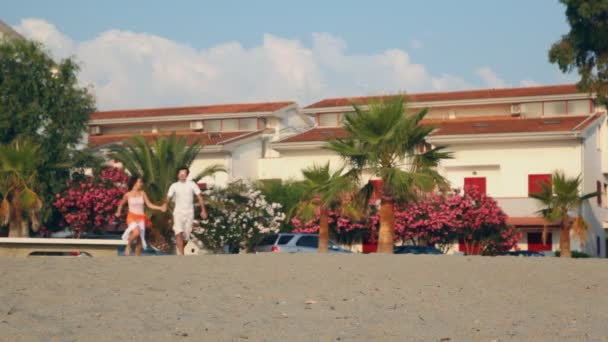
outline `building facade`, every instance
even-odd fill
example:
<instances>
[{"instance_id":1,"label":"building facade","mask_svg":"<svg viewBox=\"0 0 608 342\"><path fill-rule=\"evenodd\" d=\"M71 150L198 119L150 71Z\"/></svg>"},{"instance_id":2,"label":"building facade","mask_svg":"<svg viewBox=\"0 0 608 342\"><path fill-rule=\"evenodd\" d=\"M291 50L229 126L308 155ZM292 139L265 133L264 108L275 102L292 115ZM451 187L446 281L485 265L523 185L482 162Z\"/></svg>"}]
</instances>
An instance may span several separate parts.
<instances>
[{"instance_id":1,"label":"building facade","mask_svg":"<svg viewBox=\"0 0 608 342\"><path fill-rule=\"evenodd\" d=\"M583 247L579 241L572 240L572 249L581 249L592 255L606 257L608 217L606 190L608 186L608 160L603 155L608 147L605 108L595 106L594 95L578 92L574 85L552 86L413 94L409 95L408 112L428 108L429 112L423 122L436 128L427 142L436 146L446 145L455 158L441 162L440 172L456 188L475 185L497 200L509 217L508 222L525 232L520 244L521 250L559 250L559 226L551 223L548 244L541 242L542 219L538 217L538 203L528 195L539 189L538 182L550 182L552 172L560 170L570 177L582 176L581 193L600 192L598 197L585 202L582 211L591 228ZM345 136L341 123L343 116L352 111L353 102L365 107L370 97L326 99L300 109L294 102L106 112L92 114L90 146L101 146L137 134L152 137L174 131L179 134L202 139L207 144L193 168L201 169L212 163L222 163L230 169L229 174L205 181L221 186L236 180L279 179L300 179L303 167L329 162L336 169L343 164L339 157L322 148L327 140Z\"/></svg>"}]
</instances>

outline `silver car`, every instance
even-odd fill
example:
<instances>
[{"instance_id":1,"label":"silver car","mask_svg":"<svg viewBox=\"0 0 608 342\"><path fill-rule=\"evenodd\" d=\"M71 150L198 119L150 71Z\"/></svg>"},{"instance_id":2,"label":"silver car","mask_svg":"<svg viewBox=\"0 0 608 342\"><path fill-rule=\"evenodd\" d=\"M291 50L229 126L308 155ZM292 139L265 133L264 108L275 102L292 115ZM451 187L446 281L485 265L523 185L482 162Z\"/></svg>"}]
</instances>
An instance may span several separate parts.
<instances>
[{"instance_id":1,"label":"silver car","mask_svg":"<svg viewBox=\"0 0 608 342\"><path fill-rule=\"evenodd\" d=\"M277 234L271 234L267 235L255 246L254 250L256 253L265 252L280 252L295 253L318 252L318 234L288 233L281 233ZM328 253L352 253L351 251L341 247L334 242L329 240Z\"/></svg>"}]
</instances>

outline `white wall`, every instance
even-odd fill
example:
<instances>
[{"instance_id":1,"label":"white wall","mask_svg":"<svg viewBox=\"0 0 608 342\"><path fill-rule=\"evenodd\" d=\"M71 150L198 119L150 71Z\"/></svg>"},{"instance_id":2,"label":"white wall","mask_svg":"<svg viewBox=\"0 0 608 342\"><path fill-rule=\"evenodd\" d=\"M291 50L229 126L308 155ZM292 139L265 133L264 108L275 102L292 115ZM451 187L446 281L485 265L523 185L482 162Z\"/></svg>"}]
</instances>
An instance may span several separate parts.
<instances>
[{"instance_id":1,"label":"white wall","mask_svg":"<svg viewBox=\"0 0 608 342\"><path fill-rule=\"evenodd\" d=\"M598 255L596 244L596 237L600 237L600 256L606 257L606 233L603 227L603 222L608 212L606 200L603 190L603 184L608 182L602 171L602 153L606 153L606 148L602 145L603 137L600 136L599 145L597 139L597 131L595 127L591 127L588 131L589 135L584 144L584 166L582 176L582 194L592 193L596 191L596 182L601 181L602 199L602 204L598 205L595 197L584 202L583 209L583 215L590 226L590 230L585 245L584 251L589 254L594 256ZM580 249L579 242L572 238L572 249ZM601 124L605 129L605 120ZM600 135L606 134L603 131Z\"/></svg>"},{"instance_id":2,"label":"white wall","mask_svg":"<svg viewBox=\"0 0 608 342\"><path fill-rule=\"evenodd\" d=\"M227 184L229 180L230 168L230 163L229 156L225 154L214 153L210 153L202 152L197 157L192 164L190 168L190 174L195 175L202 171L205 168L214 164L219 164L229 169L227 173L217 173L212 177L206 177L201 180L209 185L222 187Z\"/></svg>"},{"instance_id":3,"label":"white wall","mask_svg":"<svg viewBox=\"0 0 608 342\"><path fill-rule=\"evenodd\" d=\"M443 161L441 165L441 171L454 187L462 188L464 184L464 177L486 177L486 183L487 193L494 197L528 197L528 174L548 174L557 169L563 170L569 176L577 176L581 170L581 153L580 144L574 141L556 141L552 142L489 143L481 144L465 144L448 146L448 151L453 152L453 159Z\"/></svg>"},{"instance_id":4,"label":"white wall","mask_svg":"<svg viewBox=\"0 0 608 342\"><path fill-rule=\"evenodd\" d=\"M240 145L233 150L231 154L232 156L232 166L230 172L232 180L239 180L250 181L258 179L258 163L261 159L262 149L261 140L257 139L251 142Z\"/></svg>"},{"instance_id":5,"label":"white wall","mask_svg":"<svg viewBox=\"0 0 608 342\"><path fill-rule=\"evenodd\" d=\"M329 161L332 170L337 169L343 165L342 158L329 151L319 149L314 150L300 151L283 151L279 158L260 159L259 164L259 178L264 179L280 178L284 180L293 179L302 179L301 170L314 164L323 165Z\"/></svg>"}]
</instances>

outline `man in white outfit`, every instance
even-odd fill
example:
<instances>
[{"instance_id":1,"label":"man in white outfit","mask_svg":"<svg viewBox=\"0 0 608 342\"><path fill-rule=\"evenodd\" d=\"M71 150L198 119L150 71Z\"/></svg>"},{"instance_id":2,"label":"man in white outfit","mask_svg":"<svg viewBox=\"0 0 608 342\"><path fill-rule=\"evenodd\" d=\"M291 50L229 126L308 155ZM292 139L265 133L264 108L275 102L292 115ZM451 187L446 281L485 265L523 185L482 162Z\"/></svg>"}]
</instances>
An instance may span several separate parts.
<instances>
[{"instance_id":1,"label":"man in white outfit","mask_svg":"<svg viewBox=\"0 0 608 342\"><path fill-rule=\"evenodd\" d=\"M177 255L184 255L184 241L189 240L192 229L194 214L194 206L193 201L195 194L201 207L200 218L205 219L207 215L199 187L195 182L187 179L189 172L188 168L183 167L178 170L178 181L172 184L168 190L166 203L174 199L173 222L173 228L176 238Z\"/></svg>"}]
</instances>

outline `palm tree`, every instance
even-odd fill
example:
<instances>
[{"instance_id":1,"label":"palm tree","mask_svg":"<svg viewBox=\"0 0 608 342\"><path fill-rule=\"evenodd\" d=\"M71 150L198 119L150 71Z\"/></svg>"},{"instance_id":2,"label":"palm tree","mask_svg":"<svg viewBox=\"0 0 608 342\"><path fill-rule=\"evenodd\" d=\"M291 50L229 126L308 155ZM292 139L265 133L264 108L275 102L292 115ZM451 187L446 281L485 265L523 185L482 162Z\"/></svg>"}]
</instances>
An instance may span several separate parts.
<instances>
[{"instance_id":1,"label":"palm tree","mask_svg":"<svg viewBox=\"0 0 608 342\"><path fill-rule=\"evenodd\" d=\"M547 224L551 222L559 221L561 226L560 243L560 256L565 257L571 257L570 238L571 229L581 242L582 247L587 236L588 224L582 216L581 206L585 200L598 195L597 191L579 197L579 189L582 180L580 175L573 178L566 177L562 171L555 171L552 176L552 184L544 182L539 183L541 192L529 195L542 203L542 208L538 213L545 221L543 228L543 243L546 243L547 228ZM570 222L569 211L577 210L578 214L574 221Z\"/></svg>"},{"instance_id":2,"label":"palm tree","mask_svg":"<svg viewBox=\"0 0 608 342\"><path fill-rule=\"evenodd\" d=\"M177 172L180 167L190 167L193 162L204 146L197 141L188 144L186 137L179 137L174 133L167 137L160 135L151 145L143 136L136 136L131 139L110 147L109 157L120 162L126 170L130 173L144 178L146 185L146 191L151 201L160 202L164 200L169 187L176 179ZM153 212L151 219L154 228L161 234L162 238L158 236L152 236L163 240L161 244L167 246L172 234L168 223L171 218L170 213ZM192 177L195 182L207 176L211 176L218 172L227 172L224 166L217 164L213 164Z\"/></svg>"},{"instance_id":3,"label":"palm tree","mask_svg":"<svg viewBox=\"0 0 608 342\"><path fill-rule=\"evenodd\" d=\"M438 186L445 187L448 182L437 172L436 168L441 160L451 157L449 153L443 151L444 147L429 148L421 152L417 149L426 145L425 140L435 128L420 123L427 113L426 109L414 114L405 114L406 104L404 96L395 96L370 102L367 111L353 103L354 113L345 116L344 127L348 135L348 138L329 141L326 148L341 155L360 180L363 175L380 177L382 181L378 251L382 253L393 253L394 206L397 202L411 200L418 194L432 190ZM369 195L373 186L369 182L364 186L362 193Z\"/></svg>"},{"instance_id":4,"label":"palm tree","mask_svg":"<svg viewBox=\"0 0 608 342\"><path fill-rule=\"evenodd\" d=\"M301 217L307 220L313 217L314 213L318 213L320 222L319 225L319 236L318 253L325 253L328 251L329 239L329 217L330 211L339 207L345 212L349 212L349 198L356 190L356 186L349 174L343 174L343 168L331 173L329 162L322 166L314 165L303 170L302 171L305 186L307 190L304 197L300 203L295 209Z\"/></svg>"},{"instance_id":5,"label":"palm tree","mask_svg":"<svg viewBox=\"0 0 608 342\"><path fill-rule=\"evenodd\" d=\"M17 138L9 144L0 146L0 193L2 200L0 207L0 220L3 225L9 225L9 237L29 237L30 223L33 230L37 230L39 226L40 212L43 203L34 189L37 184L37 171L39 163L38 153L40 146L27 140Z\"/></svg>"}]
</instances>

